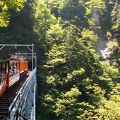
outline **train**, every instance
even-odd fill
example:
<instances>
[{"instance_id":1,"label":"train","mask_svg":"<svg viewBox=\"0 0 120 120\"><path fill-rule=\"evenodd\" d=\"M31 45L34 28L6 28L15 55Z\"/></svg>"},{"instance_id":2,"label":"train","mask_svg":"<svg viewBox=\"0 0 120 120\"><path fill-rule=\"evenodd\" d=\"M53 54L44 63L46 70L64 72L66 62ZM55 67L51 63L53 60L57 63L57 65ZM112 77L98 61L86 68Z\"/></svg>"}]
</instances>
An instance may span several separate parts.
<instances>
[{"instance_id":1,"label":"train","mask_svg":"<svg viewBox=\"0 0 120 120\"><path fill-rule=\"evenodd\" d=\"M0 63L0 97L2 97L7 90L12 87L15 83L19 81L21 77L22 77L27 73L28 69L28 61L24 59L23 60L19 59L10 59L8 60L1 60Z\"/></svg>"}]
</instances>

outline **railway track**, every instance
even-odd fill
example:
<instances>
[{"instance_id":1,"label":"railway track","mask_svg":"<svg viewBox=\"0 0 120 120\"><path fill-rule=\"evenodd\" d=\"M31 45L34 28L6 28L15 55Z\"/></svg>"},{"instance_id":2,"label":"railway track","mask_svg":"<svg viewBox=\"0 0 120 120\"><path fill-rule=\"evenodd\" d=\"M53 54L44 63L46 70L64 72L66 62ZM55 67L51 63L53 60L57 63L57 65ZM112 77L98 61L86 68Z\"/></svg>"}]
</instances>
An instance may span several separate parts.
<instances>
[{"instance_id":1,"label":"railway track","mask_svg":"<svg viewBox=\"0 0 120 120\"><path fill-rule=\"evenodd\" d=\"M10 105L14 99L18 92L22 86L24 82L25 82L29 75L28 73L27 75L26 75L20 79L19 80L19 81L6 91L6 93L1 97L0 98L0 120L7 120L7 119L9 115L9 111L8 110Z\"/></svg>"}]
</instances>

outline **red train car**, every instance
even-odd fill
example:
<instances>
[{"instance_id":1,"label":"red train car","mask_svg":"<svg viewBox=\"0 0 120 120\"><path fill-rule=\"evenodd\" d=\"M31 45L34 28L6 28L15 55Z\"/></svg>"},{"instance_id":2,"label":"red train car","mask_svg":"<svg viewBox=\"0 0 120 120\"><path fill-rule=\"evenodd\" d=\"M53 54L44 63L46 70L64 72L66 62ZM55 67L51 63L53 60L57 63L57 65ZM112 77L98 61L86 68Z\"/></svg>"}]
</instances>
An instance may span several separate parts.
<instances>
[{"instance_id":1,"label":"red train car","mask_svg":"<svg viewBox=\"0 0 120 120\"><path fill-rule=\"evenodd\" d=\"M28 62L26 60L22 60L10 59L11 60L1 61L0 62L0 98L5 92L5 91L15 84L20 78L20 77L24 75L28 69Z\"/></svg>"}]
</instances>

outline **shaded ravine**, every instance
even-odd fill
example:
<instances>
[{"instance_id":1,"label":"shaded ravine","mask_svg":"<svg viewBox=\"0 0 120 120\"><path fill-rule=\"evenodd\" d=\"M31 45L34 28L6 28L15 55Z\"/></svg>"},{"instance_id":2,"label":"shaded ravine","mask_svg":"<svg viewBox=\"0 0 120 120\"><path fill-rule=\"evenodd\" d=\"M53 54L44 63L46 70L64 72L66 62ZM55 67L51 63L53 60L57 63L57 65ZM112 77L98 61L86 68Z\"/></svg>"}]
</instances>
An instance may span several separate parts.
<instances>
[{"instance_id":1,"label":"shaded ravine","mask_svg":"<svg viewBox=\"0 0 120 120\"><path fill-rule=\"evenodd\" d=\"M99 31L98 35L98 39L95 44L96 51L99 55L100 54L102 60L108 61L109 63L109 56L111 52L110 50L109 52L109 49L107 45L108 41L102 32L103 31Z\"/></svg>"},{"instance_id":2,"label":"shaded ravine","mask_svg":"<svg viewBox=\"0 0 120 120\"><path fill-rule=\"evenodd\" d=\"M95 44L96 51L99 55L100 54L102 60L109 61L108 58L108 57L110 53L110 50L109 52L107 46L108 40L107 39L101 30L101 28L99 28L100 24L99 17L100 19L99 10L98 8L94 8L93 13L94 22L96 26L96 30L94 30L97 35L98 35L98 39Z\"/></svg>"},{"instance_id":3,"label":"shaded ravine","mask_svg":"<svg viewBox=\"0 0 120 120\"><path fill-rule=\"evenodd\" d=\"M107 39L106 41L105 37L101 31L99 31L98 35L98 39L95 44L95 46L97 53L101 54L102 51L105 50L107 43Z\"/></svg>"}]
</instances>

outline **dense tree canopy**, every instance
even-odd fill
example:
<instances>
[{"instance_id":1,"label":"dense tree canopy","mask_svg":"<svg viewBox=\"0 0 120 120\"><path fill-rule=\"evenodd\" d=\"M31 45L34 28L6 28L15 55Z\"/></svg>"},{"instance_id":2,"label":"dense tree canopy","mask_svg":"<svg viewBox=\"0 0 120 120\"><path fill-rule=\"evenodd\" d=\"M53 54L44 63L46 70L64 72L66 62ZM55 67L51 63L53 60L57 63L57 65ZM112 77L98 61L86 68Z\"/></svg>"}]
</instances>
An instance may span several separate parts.
<instances>
[{"instance_id":1,"label":"dense tree canopy","mask_svg":"<svg viewBox=\"0 0 120 120\"><path fill-rule=\"evenodd\" d=\"M120 86L120 41L120 14L119 12L120 8L120 4L119 0L32 0L34 1L28 0L9 0L4 1L0 0L0 39L1 43L33 43L36 45L36 49L38 56L38 86L37 115L37 120L120 120L120 92L119 90ZM108 59L102 59L101 54L97 53L95 44L99 41L103 41L103 37L105 41L104 43L110 43L108 49L110 52Z\"/></svg>"},{"instance_id":2,"label":"dense tree canopy","mask_svg":"<svg viewBox=\"0 0 120 120\"><path fill-rule=\"evenodd\" d=\"M0 0L0 26L2 27L6 27L9 23L10 16L12 12L19 11L22 9L26 0L16 0L18 1L14 0L7 0L3 1L5 0Z\"/></svg>"}]
</instances>

